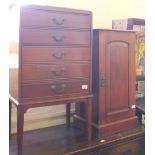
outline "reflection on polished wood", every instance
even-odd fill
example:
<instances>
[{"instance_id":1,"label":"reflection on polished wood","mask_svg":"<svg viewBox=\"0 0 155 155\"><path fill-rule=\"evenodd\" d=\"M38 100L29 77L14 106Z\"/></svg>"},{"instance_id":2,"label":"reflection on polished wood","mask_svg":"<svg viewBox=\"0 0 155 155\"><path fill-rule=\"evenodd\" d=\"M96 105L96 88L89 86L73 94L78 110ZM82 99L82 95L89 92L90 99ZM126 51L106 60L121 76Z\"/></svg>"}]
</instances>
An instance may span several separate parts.
<instances>
[{"instance_id":1,"label":"reflection on polished wood","mask_svg":"<svg viewBox=\"0 0 155 155\"><path fill-rule=\"evenodd\" d=\"M73 124L72 123L70 128L67 128L66 125L61 125L37 130L26 132L24 133L23 154L24 155L79 155L144 155L145 153L145 139L144 126L140 126L134 129L124 132L118 133L120 134L115 134L105 139L104 143L102 139L93 139L91 143L87 141L87 136L80 130L76 128L75 128ZM10 143L10 155L16 155L17 151L16 138L16 134L13 134Z\"/></svg>"}]
</instances>

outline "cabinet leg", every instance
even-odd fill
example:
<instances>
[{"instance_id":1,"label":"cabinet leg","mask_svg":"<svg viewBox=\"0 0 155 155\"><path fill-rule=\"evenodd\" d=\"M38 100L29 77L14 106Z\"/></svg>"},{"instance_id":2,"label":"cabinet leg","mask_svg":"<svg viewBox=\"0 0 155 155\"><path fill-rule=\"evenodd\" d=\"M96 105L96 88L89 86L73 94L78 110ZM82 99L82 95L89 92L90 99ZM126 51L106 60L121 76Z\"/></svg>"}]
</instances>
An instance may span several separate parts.
<instances>
[{"instance_id":1,"label":"cabinet leg","mask_svg":"<svg viewBox=\"0 0 155 155\"><path fill-rule=\"evenodd\" d=\"M12 103L9 99L9 140L11 140L11 117L12 107Z\"/></svg>"},{"instance_id":2,"label":"cabinet leg","mask_svg":"<svg viewBox=\"0 0 155 155\"><path fill-rule=\"evenodd\" d=\"M88 141L91 141L92 137L92 100L90 99L88 99L88 103L84 104L86 105L86 115L87 129L88 137Z\"/></svg>"},{"instance_id":3,"label":"cabinet leg","mask_svg":"<svg viewBox=\"0 0 155 155\"><path fill-rule=\"evenodd\" d=\"M66 103L66 123L67 127L70 127L70 106L71 106L69 102L67 105Z\"/></svg>"},{"instance_id":4,"label":"cabinet leg","mask_svg":"<svg viewBox=\"0 0 155 155\"><path fill-rule=\"evenodd\" d=\"M18 148L17 152L18 150L18 155L22 155L23 147L23 134L24 120L24 112L23 107L19 106L17 106L17 142Z\"/></svg>"}]
</instances>

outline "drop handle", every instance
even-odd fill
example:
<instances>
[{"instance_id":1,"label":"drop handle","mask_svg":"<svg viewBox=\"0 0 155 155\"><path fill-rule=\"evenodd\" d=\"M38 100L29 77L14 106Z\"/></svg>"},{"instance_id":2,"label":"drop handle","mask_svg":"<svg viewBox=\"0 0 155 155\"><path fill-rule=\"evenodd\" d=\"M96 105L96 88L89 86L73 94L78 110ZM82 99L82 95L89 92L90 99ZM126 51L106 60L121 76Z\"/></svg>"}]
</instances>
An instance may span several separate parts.
<instances>
[{"instance_id":1,"label":"drop handle","mask_svg":"<svg viewBox=\"0 0 155 155\"><path fill-rule=\"evenodd\" d=\"M65 67L60 69L59 70L55 68L54 67L51 71L52 75L57 76L64 76L66 72L66 68Z\"/></svg>"},{"instance_id":2,"label":"drop handle","mask_svg":"<svg viewBox=\"0 0 155 155\"><path fill-rule=\"evenodd\" d=\"M66 19L65 18L61 19L55 18L51 18L51 19L53 22L54 23L57 25L63 25L65 23Z\"/></svg>"},{"instance_id":3,"label":"drop handle","mask_svg":"<svg viewBox=\"0 0 155 155\"><path fill-rule=\"evenodd\" d=\"M52 35L53 40L57 42L61 42L66 38L63 34L63 36L58 36Z\"/></svg>"},{"instance_id":4,"label":"drop handle","mask_svg":"<svg viewBox=\"0 0 155 155\"><path fill-rule=\"evenodd\" d=\"M54 57L58 59L62 59L66 54L66 52L64 51L58 52L54 51L54 52L49 53Z\"/></svg>"},{"instance_id":5,"label":"drop handle","mask_svg":"<svg viewBox=\"0 0 155 155\"><path fill-rule=\"evenodd\" d=\"M100 85L101 87L105 87L106 83L106 78L104 74L101 74L100 79Z\"/></svg>"},{"instance_id":6,"label":"drop handle","mask_svg":"<svg viewBox=\"0 0 155 155\"><path fill-rule=\"evenodd\" d=\"M51 85L52 92L53 91L58 94L63 93L66 87L66 84L55 84Z\"/></svg>"}]
</instances>

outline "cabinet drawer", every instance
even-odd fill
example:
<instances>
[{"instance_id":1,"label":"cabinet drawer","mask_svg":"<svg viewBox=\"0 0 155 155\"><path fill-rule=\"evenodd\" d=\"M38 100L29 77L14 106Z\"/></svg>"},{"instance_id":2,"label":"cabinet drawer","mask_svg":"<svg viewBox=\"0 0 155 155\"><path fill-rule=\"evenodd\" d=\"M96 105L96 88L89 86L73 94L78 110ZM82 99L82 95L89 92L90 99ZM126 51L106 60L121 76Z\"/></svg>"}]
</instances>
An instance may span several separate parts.
<instances>
[{"instance_id":1,"label":"cabinet drawer","mask_svg":"<svg viewBox=\"0 0 155 155\"><path fill-rule=\"evenodd\" d=\"M25 98L43 97L46 97L60 95L69 95L77 93L88 93L89 91L89 82L87 81L79 81L67 82L59 81L57 82L45 83L31 84L27 84L22 86L22 97Z\"/></svg>"},{"instance_id":2,"label":"cabinet drawer","mask_svg":"<svg viewBox=\"0 0 155 155\"><path fill-rule=\"evenodd\" d=\"M90 44L90 31L75 31L67 30L49 29L22 29L22 43L27 44L32 44L53 45L85 45L89 46Z\"/></svg>"},{"instance_id":3,"label":"cabinet drawer","mask_svg":"<svg viewBox=\"0 0 155 155\"><path fill-rule=\"evenodd\" d=\"M38 64L23 64L22 69L22 78L23 82L26 81L33 80L37 80L50 79L50 80L54 78L74 78L83 77L88 78L90 73L90 69L89 71L90 65L88 64L69 64L65 63L67 64L54 65Z\"/></svg>"},{"instance_id":4,"label":"cabinet drawer","mask_svg":"<svg viewBox=\"0 0 155 155\"><path fill-rule=\"evenodd\" d=\"M32 26L43 27L47 27L66 28L89 28L90 30L91 24L91 18L90 14L79 14L63 12L51 11L34 10L30 9L23 9L22 11L22 15L21 22L23 26Z\"/></svg>"},{"instance_id":5,"label":"cabinet drawer","mask_svg":"<svg viewBox=\"0 0 155 155\"><path fill-rule=\"evenodd\" d=\"M62 47L64 48L59 47L55 48L56 47L35 47L31 46L33 47L23 47L22 50L22 58L23 62L45 62L52 63L53 61L59 63L66 60L77 61L89 61L90 59L91 51L90 53L90 48L68 48Z\"/></svg>"}]
</instances>

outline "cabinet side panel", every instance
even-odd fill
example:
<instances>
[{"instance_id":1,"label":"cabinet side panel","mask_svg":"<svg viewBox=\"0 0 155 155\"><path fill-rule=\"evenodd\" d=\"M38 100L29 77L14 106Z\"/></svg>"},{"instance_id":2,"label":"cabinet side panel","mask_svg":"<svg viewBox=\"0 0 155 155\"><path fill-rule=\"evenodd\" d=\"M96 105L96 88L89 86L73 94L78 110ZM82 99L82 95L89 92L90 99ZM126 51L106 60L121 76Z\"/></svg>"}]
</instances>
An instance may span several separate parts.
<instances>
[{"instance_id":1,"label":"cabinet side panel","mask_svg":"<svg viewBox=\"0 0 155 155\"><path fill-rule=\"evenodd\" d=\"M93 55L92 68L93 68L92 71L92 85L94 98L93 99L93 121L96 123L98 123L98 112L99 114L98 109L98 97L99 93L98 95L99 91L99 32L94 30L93 33L93 52L92 57Z\"/></svg>"}]
</instances>

